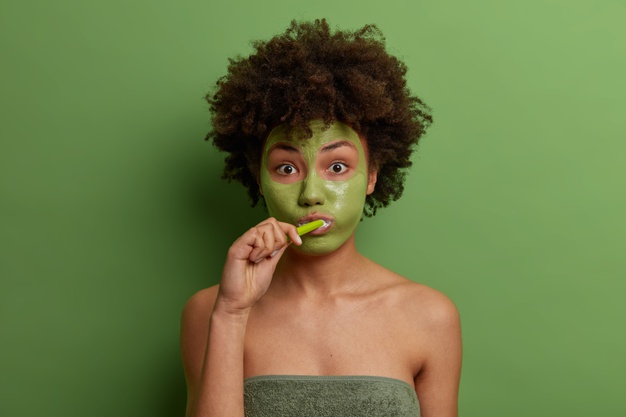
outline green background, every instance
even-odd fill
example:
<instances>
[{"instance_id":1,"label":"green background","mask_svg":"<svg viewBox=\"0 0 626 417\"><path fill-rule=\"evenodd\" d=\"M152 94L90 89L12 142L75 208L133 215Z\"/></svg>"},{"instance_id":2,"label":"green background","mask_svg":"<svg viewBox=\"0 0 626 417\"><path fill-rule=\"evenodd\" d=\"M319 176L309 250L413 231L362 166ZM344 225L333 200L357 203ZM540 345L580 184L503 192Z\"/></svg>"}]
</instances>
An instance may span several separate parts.
<instances>
[{"instance_id":1,"label":"green background","mask_svg":"<svg viewBox=\"0 0 626 417\"><path fill-rule=\"evenodd\" d=\"M407 62L409 86L434 108L435 123L421 144L402 199L361 224L357 238L361 251L389 268L447 293L461 311L464 335L464 364L460 397L460 416L624 416L626 407L623 400L626 344L624 325L626 206L626 3L620 0L556 1L328 1L86 1L0 0L0 237L0 416L182 416L185 386L179 358L178 335L180 311L190 294L217 281L227 247L238 235L264 217L263 209L250 209L243 189L220 180L222 158L203 138L210 126L203 95L226 70L227 58L251 50L249 41L281 32L292 18L328 17L331 25L349 29L376 22L386 35L389 50Z\"/></svg>"}]
</instances>

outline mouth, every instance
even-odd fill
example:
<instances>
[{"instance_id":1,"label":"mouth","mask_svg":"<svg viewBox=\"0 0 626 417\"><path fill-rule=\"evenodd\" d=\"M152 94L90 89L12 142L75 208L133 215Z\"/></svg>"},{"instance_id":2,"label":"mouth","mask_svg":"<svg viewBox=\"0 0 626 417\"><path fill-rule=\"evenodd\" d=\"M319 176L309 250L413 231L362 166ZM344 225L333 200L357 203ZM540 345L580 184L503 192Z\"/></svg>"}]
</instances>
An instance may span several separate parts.
<instances>
[{"instance_id":1,"label":"mouth","mask_svg":"<svg viewBox=\"0 0 626 417\"><path fill-rule=\"evenodd\" d=\"M321 235L327 233L333 225L333 219L327 216L313 215L308 215L298 220L296 226L298 227L316 220L321 220L325 223L322 226L308 233L308 235Z\"/></svg>"}]
</instances>

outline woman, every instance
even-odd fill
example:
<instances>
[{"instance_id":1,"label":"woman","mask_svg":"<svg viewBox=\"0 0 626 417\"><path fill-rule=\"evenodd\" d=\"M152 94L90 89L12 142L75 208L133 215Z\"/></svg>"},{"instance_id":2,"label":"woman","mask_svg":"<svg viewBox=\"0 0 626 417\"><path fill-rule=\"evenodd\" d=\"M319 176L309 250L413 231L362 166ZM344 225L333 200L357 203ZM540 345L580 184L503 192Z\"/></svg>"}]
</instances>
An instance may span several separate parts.
<instances>
[{"instance_id":1,"label":"woman","mask_svg":"<svg viewBox=\"0 0 626 417\"><path fill-rule=\"evenodd\" d=\"M383 37L375 26L366 26L357 32L331 31L324 20L309 23L293 23L285 33L265 42L255 42L255 54L231 61L227 75L218 81L216 94L207 97L213 113L213 132L208 135L219 149L228 152L224 177L244 183L254 204L262 198L271 217L248 230L229 249L219 285L200 291L189 300L183 312L181 346L188 387L187 416L412 416L441 417L456 416L461 362L460 324L456 308L445 295L396 274L361 255L356 248L354 234L363 214L370 216L402 194L405 169L414 146L432 120L427 106L406 89L405 66L385 51ZM300 238L295 227L316 220L323 220L323 226Z\"/></svg>"}]
</instances>

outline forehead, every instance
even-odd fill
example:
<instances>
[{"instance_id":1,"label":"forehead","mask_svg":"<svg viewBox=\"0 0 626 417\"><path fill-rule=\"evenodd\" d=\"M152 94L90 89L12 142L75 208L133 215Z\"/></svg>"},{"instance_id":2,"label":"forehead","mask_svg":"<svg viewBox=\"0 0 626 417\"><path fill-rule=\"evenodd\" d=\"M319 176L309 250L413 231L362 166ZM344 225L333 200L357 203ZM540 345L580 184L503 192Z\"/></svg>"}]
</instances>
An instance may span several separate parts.
<instances>
[{"instance_id":1,"label":"forehead","mask_svg":"<svg viewBox=\"0 0 626 417\"><path fill-rule=\"evenodd\" d=\"M363 152L363 142L356 132L348 126L340 122L336 122L330 125L326 130L322 122L312 121L310 125L313 135L309 138L299 139L298 131L291 135L287 135L287 129L283 126L278 126L271 131L265 143L264 147L265 153L276 148L274 145L279 144L286 144L305 151L317 151L325 145L331 142L342 142L348 145L352 145L359 153Z\"/></svg>"}]
</instances>

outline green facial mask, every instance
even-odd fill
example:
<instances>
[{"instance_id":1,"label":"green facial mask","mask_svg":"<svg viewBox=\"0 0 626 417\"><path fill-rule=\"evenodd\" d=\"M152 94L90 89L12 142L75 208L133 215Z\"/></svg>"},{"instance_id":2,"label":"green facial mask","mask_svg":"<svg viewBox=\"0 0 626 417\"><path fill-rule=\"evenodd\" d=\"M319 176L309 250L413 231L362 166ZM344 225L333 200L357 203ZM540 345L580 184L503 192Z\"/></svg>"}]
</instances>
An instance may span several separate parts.
<instances>
[{"instance_id":1,"label":"green facial mask","mask_svg":"<svg viewBox=\"0 0 626 417\"><path fill-rule=\"evenodd\" d=\"M363 145L357 133L343 123L335 122L326 130L322 130L323 126L321 122L315 121L310 124L313 131L311 138L301 140L295 139L297 135L287 140L285 129L279 126L271 132L264 146L261 164L260 184L270 215L281 221L298 226L300 222L321 218L331 225L303 236L303 246L295 247L304 253L313 254L325 254L336 250L352 236L362 216L368 185L368 168Z\"/></svg>"}]
</instances>

